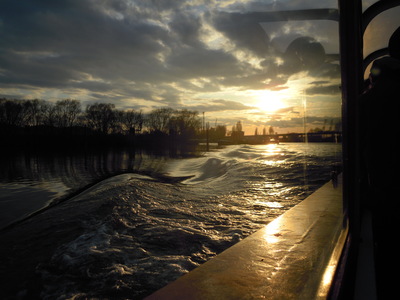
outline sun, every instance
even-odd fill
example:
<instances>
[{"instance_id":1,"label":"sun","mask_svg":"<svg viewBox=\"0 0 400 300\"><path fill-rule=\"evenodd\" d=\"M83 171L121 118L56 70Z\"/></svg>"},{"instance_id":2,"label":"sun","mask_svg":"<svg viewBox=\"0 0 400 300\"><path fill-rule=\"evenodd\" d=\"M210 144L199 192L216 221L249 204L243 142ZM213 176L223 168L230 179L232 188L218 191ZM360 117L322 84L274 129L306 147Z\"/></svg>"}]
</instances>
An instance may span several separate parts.
<instances>
[{"instance_id":1,"label":"sun","mask_svg":"<svg viewBox=\"0 0 400 300\"><path fill-rule=\"evenodd\" d=\"M256 91L254 95L255 105L257 107L262 111L269 113L272 113L277 111L285 107L285 103L282 100L282 96L278 93L280 92L272 91L265 90L263 91Z\"/></svg>"}]
</instances>

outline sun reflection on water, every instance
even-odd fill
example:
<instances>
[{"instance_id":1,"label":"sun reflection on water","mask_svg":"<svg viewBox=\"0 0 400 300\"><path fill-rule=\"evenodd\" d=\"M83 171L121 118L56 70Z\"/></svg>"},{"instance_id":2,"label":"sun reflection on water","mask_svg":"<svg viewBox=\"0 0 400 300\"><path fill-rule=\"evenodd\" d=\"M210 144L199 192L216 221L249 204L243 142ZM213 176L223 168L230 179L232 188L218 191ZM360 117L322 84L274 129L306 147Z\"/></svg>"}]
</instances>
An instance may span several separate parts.
<instances>
[{"instance_id":1,"label":"sun reflection on water","mask_svg":"<svg viewBox=\"0 0 400 300\"><path fill-rule=\"evenodd\" d=\"M281 149L278 144L266 144L268 145L263 145L264 150L265 148L264 154L267 155L276 154L277 152L281 152Z\"/></svg>"},{"instance_id":2,"label":"sun reflection on water","mask_svg":"<svg viewBox=\"0 0 400 300\"><path fill-rule=\"evenodd\" d=\"M285 155L283 152L281 147L277 144L268 144L262 146L262 150L260 159L259 159L261 163L270 166L277 166L284 163L285 161L284 157Z\"/></svg>"},{"instance_id":3,"label":"sun reflection on water","mask_svg":"<svg viewBox=\"0 0 400 300\"><path fill-rule=\"evenodd\" d=\"M266 206L264 207L273 208L281 208L284 206L280 203L275 201L264 201L258 200L254 202L255 205Z\"/></svg>"}]
</instances>

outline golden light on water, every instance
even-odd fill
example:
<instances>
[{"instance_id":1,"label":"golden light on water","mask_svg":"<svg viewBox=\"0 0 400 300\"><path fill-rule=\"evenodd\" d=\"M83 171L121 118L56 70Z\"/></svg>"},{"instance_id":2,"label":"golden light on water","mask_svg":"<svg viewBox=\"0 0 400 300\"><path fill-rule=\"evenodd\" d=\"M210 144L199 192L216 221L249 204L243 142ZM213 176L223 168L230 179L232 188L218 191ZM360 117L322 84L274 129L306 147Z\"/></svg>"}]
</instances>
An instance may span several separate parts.
<instances>
[{"instance_id":1,"label":"golden light on water","mask_svg":"<svg viewBox=\"0 0 400 300\"><path fill-rule=\"evenodd\" d=\"M253 204L257 205L261 205L269 208L281 208L284 206L280 203L275 201L257 201Z\"/></svg>"},{"instance_id":2,"label":"golden light on water","mask_svg":"<svg viewBox=\"0 0 400 300\"><path fill-rule=\"evenodd\" d=\"M284 155L281 151L281 149L278 144L266 144L268 145L263 145L263 150L262 155L264 159L262 159L262 163L269 166L275 166L283 163L284 161Z\"/></svg>"},{"instance_id":3,"label":"golden light on water","mask_svg":"<svg viewBox=\"0 0 400 300\"><path fill-rule=\"evenodd\" d=\"M264 151L262 154L265 156L269 156L278 154L282 150L280 149L278 144L266 144L268 145L263 145Z\"/></svg>"}]
</instances>

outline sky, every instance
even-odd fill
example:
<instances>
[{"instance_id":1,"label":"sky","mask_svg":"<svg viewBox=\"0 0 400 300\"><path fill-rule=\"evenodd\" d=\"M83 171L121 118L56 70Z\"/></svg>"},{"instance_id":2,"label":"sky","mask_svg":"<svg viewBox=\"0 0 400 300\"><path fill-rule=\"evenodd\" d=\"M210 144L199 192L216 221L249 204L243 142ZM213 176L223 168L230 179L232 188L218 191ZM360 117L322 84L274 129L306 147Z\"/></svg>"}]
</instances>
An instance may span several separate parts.
<instances>
[{"instance_id":1,"label":"sky","mask_svg":"<svg viewBox=\"0 0 400 300\"><path fill-rule=\"evenodd\" d=\"M333 21L315 21L267 22L255 21L251 14L257 12L311 8L337 8L336 1L297 1L175 0L0 0L0 97L19 99L39 99L54 101L68 98L80 100L83 106L93 103L112 103L119 109L134 109L145 113L157 108L191 109L203 113L210 125L225 125L229 128L240 120L247 135L271 126L279 133L296 132L340 122L340 68L334 54L338 54L338 24Z\"/></svg>"}]
</instances>

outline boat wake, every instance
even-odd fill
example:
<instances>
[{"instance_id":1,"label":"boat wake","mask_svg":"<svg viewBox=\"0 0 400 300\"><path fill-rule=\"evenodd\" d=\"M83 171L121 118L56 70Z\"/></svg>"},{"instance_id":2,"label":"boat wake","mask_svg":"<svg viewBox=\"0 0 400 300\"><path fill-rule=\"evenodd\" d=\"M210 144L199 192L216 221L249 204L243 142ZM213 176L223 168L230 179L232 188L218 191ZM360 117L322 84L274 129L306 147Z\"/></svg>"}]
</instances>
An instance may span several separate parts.
<instances>
[{"instance_id":1,"label":"boat wake","mask_svg":"<svg viewBox=\"0 0 400 300\"><path fill-rule=\"evenodd\" d=\"M1 257L13 257L0 267L8 275L6 293L41 297L43 299L65 298L69 299L102 298L140 299L188 272L252 233L298 203L324 182L328 181L333 158L324 160L316 155L309 155L307 163L307 179L304 174L304 154L283 145L267 145L274 147L234 146L199 157L170 161L160 173L148 176L131 173L114 176L95 185L76 196L56 205L2 233L2 238L10 247L1 251ZM14 265L18 260L19 269Z\"/></svg>"}]
</instances>

